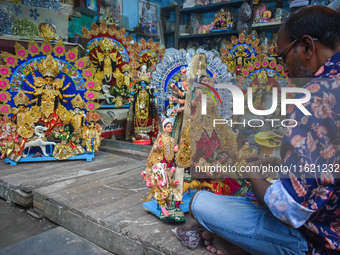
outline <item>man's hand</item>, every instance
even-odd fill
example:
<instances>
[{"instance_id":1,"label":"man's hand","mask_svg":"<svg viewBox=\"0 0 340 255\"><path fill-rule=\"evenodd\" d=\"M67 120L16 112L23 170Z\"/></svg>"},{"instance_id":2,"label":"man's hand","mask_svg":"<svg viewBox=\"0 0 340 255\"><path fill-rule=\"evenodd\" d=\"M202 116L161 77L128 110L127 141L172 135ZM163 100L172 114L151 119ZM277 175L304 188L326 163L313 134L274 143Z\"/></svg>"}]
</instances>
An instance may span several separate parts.
<instances>
[{"instance_id":1,"label":"man's hand","mask_svg":"<svg viewBox=\"0 0 340 255\"><path fill-rule=\"evenodd\" d=\"M245 159L247 163L245 167L250 170L249 172L245 172L244 171L243 176L247 181L251 181L251 179L258 178L260 178L265 179L269 177L270 173L269 171L263 172L263 168L261 167L265 166L267 170L270 166L279 166L282 164L282 160L278 158L274 157L263 157L263 155L257 154L254 155L248 156L243 159Z\"/></svg>"},{"instance_id":2,"label":"man's hand","mask_svg":"<svg viewBox=\"0 0 340 255\"><path fill-rule=\"evenodd\" d=\"M264 174L261 168L263 167L261 166L276 166L281 165L282 161L280 159L273 157L269 157L265 158L261 155L257 154L256 155L252 155L247 157L245 157L246 163L247 161L246 167L251 167L249 168L250 172L242 173L243 177L251 182L255 195L258 200L262 205L266 205L264 201L264 199L266 191L271 184L265 179L269 177L270 172L267 172L267 170Z\"/></svg>"}]
</instances>

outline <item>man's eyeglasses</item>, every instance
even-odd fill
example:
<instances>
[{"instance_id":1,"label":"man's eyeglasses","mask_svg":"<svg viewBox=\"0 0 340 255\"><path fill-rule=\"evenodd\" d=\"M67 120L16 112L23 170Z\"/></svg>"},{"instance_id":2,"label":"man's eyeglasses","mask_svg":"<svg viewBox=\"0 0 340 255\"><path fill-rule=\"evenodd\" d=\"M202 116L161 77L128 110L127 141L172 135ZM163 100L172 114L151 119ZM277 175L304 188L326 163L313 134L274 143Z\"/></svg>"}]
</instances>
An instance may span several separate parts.
<instances>
[{"instance_id":1,"label":"man's eyeglasses","mask_svg":"<svg viewBox=\"0 0 340 255\"><path fill-rule=\"evenodd\" d=\"M280 64L285 67L286 67L286 62L287 56L289 52L293 47L301 38L302 37L298 38L293 41L287 46L279 53L278 54L278 60L279 64ZM319 39L317 38L311 38L315 41L316 41Z\"/></svg>"}]
</instances>

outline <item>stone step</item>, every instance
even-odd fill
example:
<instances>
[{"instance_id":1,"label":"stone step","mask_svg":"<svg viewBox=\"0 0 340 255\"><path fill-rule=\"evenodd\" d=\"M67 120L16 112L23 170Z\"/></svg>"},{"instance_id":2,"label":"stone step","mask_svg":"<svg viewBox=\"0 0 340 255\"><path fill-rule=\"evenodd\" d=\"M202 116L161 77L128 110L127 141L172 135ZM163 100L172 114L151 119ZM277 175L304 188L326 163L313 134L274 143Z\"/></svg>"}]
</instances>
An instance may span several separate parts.
<instances>
[{"instance_id":1,"label":"stone step","mask_svg":"<svg viewBox=\"0 0 340 255\"><path fill-rule=\"evenodd\" d=\"M62 227L57 227L57 228L50 230L26 239L10 246L8 246L0 250L0 255L17 255L21 254L30 255L59 255L63 254L72 255L95 255L114 255L111 253L81 237L76 235Z\"/></svg>"}]
</instances>

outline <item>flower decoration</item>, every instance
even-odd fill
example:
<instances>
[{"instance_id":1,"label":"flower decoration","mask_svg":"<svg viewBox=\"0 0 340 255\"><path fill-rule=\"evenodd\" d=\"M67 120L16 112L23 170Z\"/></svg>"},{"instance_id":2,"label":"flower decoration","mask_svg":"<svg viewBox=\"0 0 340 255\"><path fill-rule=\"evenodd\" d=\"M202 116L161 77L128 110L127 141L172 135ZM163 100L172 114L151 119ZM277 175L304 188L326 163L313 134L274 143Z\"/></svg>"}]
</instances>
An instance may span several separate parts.
<instances>
[{"instance_id":1,"label":"flower decoration","mask_svg":"<svg viewBox=\"0 0 340 255\"><path fill-rule=\"evenodd\" d=\"M89 92L87 93L87 97L89 100L93 100L95 96L93 92Z\"/></svg>"},{"instance_id":2,"label":"flower decoration","mask_svg":"<svg viewBox=\"0 0 340 255\"><path fill-rule=\"evenodd\" d=\"M59 57L59 58L65 54L65 47L63 42L61 38L55 46L53 50L53 52L55 55L55 56Z\"/></svg>"},{"instance_id":3,"label":"flower decoration","mask_svg":"<svg viewBox=\"0 0 340 255\"><path fill-rule=\"evenodd\" d=\"M86 110L89 111L93 111L99 108L100 106L101 105L92 101L89 101L86 105Z\"/></svg>"},{"instance_id":4,"label":"flower decoration","mask_svg":"<svg viewBox=\"0 0 340 255\"><path fill-rule=\"evenodd\" d=\"M83 70L87 65L88 61L88 57L84 57L80 59L75 62L75 66L80 70Z\"/></svg>"},{"instance_id":5,"label":"flower decoration","mask_svg":"<svg viewBox=\"0 0 340 255\"><path fill-rule=\"evenodd\" d=\"M87 89L89 90L93 90L98 91L100 90L102 86L101 87L101 82L99 80L95 79L94 80L90 80L85 83L87 84L85 84Z\"/></svg>"},{"instance_id":6,"label":"flower decoration","mask_svg":"<svg viewBox=\"0 0 340 255\"><path fill-rule=\"evenodd\" d=\"M5 90L9 89L10 85L9 81L6 79L4 79L0 78L0 90Z\"/></svg>"},{"instance_id":7,"label":"flower decoration","mask_svg":"<svg viewBox=\"0 0 340 255\"><path fill-rule=\"evenodd\" d=\"M46 40L46 43L44 42L41 48L42 52L44 55L48 55L52 53L52 49L53 49L49 41L47 42Z\"/></svg>"},{"instance_id":8,"label":"flower decoration","mask_svg":"<svg viewBox=\"0 0 340 255\"><path fill-rule=\"evenodd\" d=\"M22 14L22 10L19 9L21 9L21 5L17 4L19 5L13 4L13 12L15 12L15 15L18 16L20 15L18 14Z\"/></svg>"},{"instance_id":9,"label":"flower decoration","mask_svg":"<svg viewBox=\"0 0 340 255\"><path fill-rule=\"evenodd\" d=\"M67 61L70 62L75 62L77 60L78 52L78 47L74 47L76 48L73 48L65 54L66 58Z\"/></svg>"},{"instance_id":10,"label":"flower decoration","mask_svg":"<svg viewBox=\"0 0 340 255\"><path fill-rule=\"evenodd\" d=\"M92 77L95 73L93 69L91 68L89 69L84 69L82 73L83 77L86 79L88 79Z\"/></svg>"},{"instance_id":11,"label":"flower decoration","mask_svg":"<svg viewBox=\"0 0 340 255\"><path fill-rule=\"evenodd\" d=\"M12 98L11 94L10 94L6 91L0 91L0 101L3 103L7 103L9 100L10 102L11 96Z\"/></svg>"},{"instance_id":12,"label":"flower decoration","mask_svg":"<svg viewBox=\"0 0 340 255\"><path fill-rule=\"evenodd\" d=\"M98 92L92 91L87 91L86 93L85 91L85 96L87 100L92 101L90 100L95 100L95 99L99 98L100 94Z\"/></svg>"},{"instance_id":13,"label":"flower decoration","mask_svg":"<svg viewBox=\"0 0 340 255\"><path fill-rule=\"evenodd\" d=\"M55 49L58 54L62 53L63 52L63 48L59 46L60 47L56 47Z\"/></svg>"},{"instance_id":14,"label":"flower decoration","mask_svg":"<svg viewBox=\"0 0 340 255\"><path fill-rule=\"evenodd\" d=\"M0 75L5 78L9 77L11 75L11 71L9 67L4 66L0 66Z\"/></svg>"},{"instance_id":15,"label":"flower decoration","mask_svg":"<svg viewBox=\"0 0 340 255\"><path fill-rule=\"evenodd\" d=\"M31 38L29 42L28 48L28 52L32 57L37 55L40 54L40 49L37 43Z\"/></svg>"},{"instance_id":16,"label":"flower decoration","mask_svg":"<svg viewBox=\"0 0 340 255\"><path fill-rule=\"evenodd\" d=\"M93 83L95 82L91 81L87 83L87 87L91 89L93 88L95 84Z\"/></svg>"},{"instance_id":17,"label":"flower decoration","mask_svg":"<svg viewBox=\"0 0 340 255\"><path fill-rule=\"evenodd\" d=\"M32 47L31 45L30 51L33 53L37 53L38 49L37 46L33 45Z\"/></svg>"},{"instance_id":18,"label":"flower decoration","mask_svg":"<svg viewBox=\"0 0 340 255\"><path fill-rule=\"evenodd\" d=\"M269 64L269 68L273 69L276 68L277 65L275 60L271 61Z\"/></svg>"},{"instance_id":19,"label":"flower decoration","mask_svg":"<svg viewBox=\"0 0 340 255\"><path fill-rule=\"evenodd\" d=\"M37 17L41 16L40 15L37 10L36 7L34 10L30 9L31 15L30 13L30 17L34 18L34 20L37 20Z\"/></svg>"},{"instance_id":20,"label":"flower decoration","mask_svg":"<svg viewBox=\"0 0 340 255\"><path fill-rule=\"evenodd\" d=\"M0 114L7 115L11 114L12 110L10 105L6 104L2 104L1 106L0 104Z\"/></svg>"},{"instance_id":21,"label":"flower decoration","mask_svg":"<svg viewBox=\"0 0 340 255\"><path fill-rule=\"evenodd\" d=\"M19 59L22 60L26 60L28 55L28 52L27 51L23 46L16 42L15 47L16 54Z\"/></svg>"},{"instance_id":22,"label":"flower decoration","mask_svg":"<svg viewBox=\"0 0 340 255\"><path fill-rule=\"evenodd\" d=\"M2 52L2 56L5 61L7 64L7 66L11 67L15 67L17 65L18 61L16 56L11 54L7 52Z\"/></svg>"}]
</instances>

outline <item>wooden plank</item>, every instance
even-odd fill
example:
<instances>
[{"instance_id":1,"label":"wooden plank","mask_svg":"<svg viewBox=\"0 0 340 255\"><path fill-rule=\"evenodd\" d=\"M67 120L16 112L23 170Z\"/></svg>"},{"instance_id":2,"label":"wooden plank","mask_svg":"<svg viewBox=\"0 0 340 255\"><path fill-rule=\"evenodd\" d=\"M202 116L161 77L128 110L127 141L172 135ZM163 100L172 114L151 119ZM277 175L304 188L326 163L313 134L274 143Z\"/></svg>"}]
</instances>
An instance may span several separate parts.
<instances>
[{"instance_id":1,"label":"wooden plank","mask_svg":"<svg viewBox=\"0 0 340 255\"><path fill-rule=\"evenodd\" d=\"M91 175L100 172L110 171L109 175L120 174L134 167L144 165L144 161L140 161L103 152L98 152L93 162L79 161L60 161L52 163L50 162L44 162L21 164L12 167L8 165L2 160L0 163L0 196L7 200L24 206L28 206L32 205L32 197L31 193L33 189L49 185L67 180L71 183L74 182L74 177ZM88 183L93 180L88 179ZM128 168L122 167L123 165Z\"/></svg>"},{"instance_id":2,"label":"wooden plank","mask_svg":"<svg viewBox=\"0 0 340 255\"><path fill-rule=\"evenodd\" d=\"M35 155L34 154L31 154L26 157L24 157L20 158L20 160L16 162L16 161L6 158L5 161L5 163L9 163L11 167L12 166L16 166L19 162L19 164L24 163L38 162L55 161L62 161L50 156L36 157L32 157ZM79 155L74 156L67 159L65 160L77 160L84 159L87 161L92 161L94 157L94 153L92 152L88 153L86 153Z\"/></svg>"},{"instance_id":3,"label":"wooden plank","mask_svg":"<svg viewBox=\"0 0 340 255\"><path fill-rule=\"evenodd\" d=\"M29 164L22 170L11 173L10 171L4 174L0 174L0 178L4 181L11 183L14 187L22 189L25 192L31 192L32 189L48 185L79 176L91 174L100 171L105 171L115 166L118 172L121 168L120 166L129 162L136 162L135 160L124 157L119 157L108 153L100 152L93 162L78 161L70 161L66 162L64 161L53 163L46 162Z\"/></svg>"}]
</instances>

